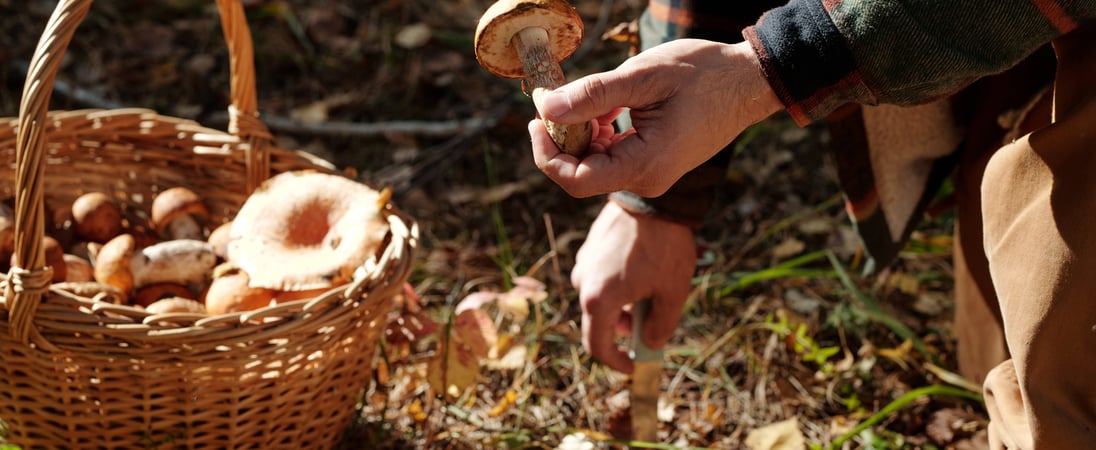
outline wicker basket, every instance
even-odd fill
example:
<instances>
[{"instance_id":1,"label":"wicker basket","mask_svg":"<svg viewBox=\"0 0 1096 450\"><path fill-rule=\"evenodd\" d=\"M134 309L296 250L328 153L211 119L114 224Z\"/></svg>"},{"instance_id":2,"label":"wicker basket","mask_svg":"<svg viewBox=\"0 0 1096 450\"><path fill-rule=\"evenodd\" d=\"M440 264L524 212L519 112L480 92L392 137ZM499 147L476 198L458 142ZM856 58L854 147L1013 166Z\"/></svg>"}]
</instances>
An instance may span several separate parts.
<instances>
[{"instance_id":1,"label":"wicker basket","mask_svg":"<svg viewBox=\"0 0 1096 450\"><path fill-rule=\"evenodd\" d=\"M172 186L187 186L203 196L216 221L230 220L255 186L274 173L307 169L333 173L331 164L305 154L272 148L268 129L257 119L251 41L240 0L217 0L231 59L231 122L227 133L141 109L47 112L53 82L65 48L89 8L91 0L62 0L51 18L30 65L18 119L0 119L0 199L16 197L16 266L0 279L0 419L9 427L7 441L25 448L325 448L336 447L355 413L357 402L372 373L372 360L386 314L409 273L417 238L415 223L390 207L385 212L392 229L380 255L363 266L365 277L316 297L247 312L214 316L152 315L140 309L97 301L51 286L40 244L47 216L65 209L81 194L97 190L114 196L131 224L145 224L153 195Z\"/></svg>"}]
</instances>

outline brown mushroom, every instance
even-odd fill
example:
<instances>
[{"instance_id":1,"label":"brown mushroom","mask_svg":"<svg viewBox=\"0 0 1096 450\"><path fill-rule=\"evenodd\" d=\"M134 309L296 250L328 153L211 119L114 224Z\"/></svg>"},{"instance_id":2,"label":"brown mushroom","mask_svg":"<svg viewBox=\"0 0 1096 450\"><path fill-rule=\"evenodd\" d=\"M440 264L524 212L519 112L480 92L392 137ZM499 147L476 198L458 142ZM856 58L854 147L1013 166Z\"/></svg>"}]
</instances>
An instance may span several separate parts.
<instances>
[{"instance_id":1,"label":"brown mushroom","mask_svg":"<svg viewBox=\"0 0 1096 450\"><path fill-rule=\"evenodd\" d=\"M146 307L162 299L176 297L188 299L194 299L195 296L187 286L178 283L166 282L149 284L138 289L133 300L132 304L136 306Z\"/></svg>"},{"instance_id":2,"label":"brown mushroom","mask_svg":"<svg viewBox=\"0 0 1096 450\"><path fill-rule=\"evenodd\" d=\"M127 297L132 291L134 286L133 276L130 266L130 262L136 249L136 242L131 234L121 234L107 242L100 248L97 254L94 266L94 277L97 282L115 287Z\"/></svg>"},{"instance_id":3,"label":"brown mushroom","mask_svg":"<svg viewBox=\"0 0 1096 450\"><path fill-rule=\"evenodd\" d=\"M104 244L119 234L122 229L122 214L115 202L106 194L99 192L91 192L80 196L72 203L72 213L73 227L77 236L83 239Z\"/></svg>"},{"instance_id":4,"label":"brown mushroom","mask_svg":"<svg viewBox=\"0 0 1096 450\"><path fill-rule=\"evenodd\" d=\"M11 258L14 252L14 233L15 221L14 212L11 208L4 204L0 203L0 272L8 272Z\"/></svg>"},{"instance_id":5,"label":"brown mushroom","mask_svg":"<svg viewBox=\"0 0 1096 450\"><path fill-rule=\"evenodd\" d=\"M209 215L208 209L199 196L193 191L184 187L174 187L157 194L151 207L151 223L158 234L165 239L185 239L204 240L203 224Z\"/></svg>"},{"instance_id":6,"label":"brown mushroom","mask_svg":"<svg viewBox=\"0 0 1096 450\"><path fill-rule=\"evenodd\" d=\"M249 286L249 275L243 271L226 263L218 267L214 278L204 296L204 302L207 312L213 315L254 310L270 305L273 299L274 290Z\"/></svg>"},{"instance_id":7,"label":"brown mushroom","mask_svg":"<svg viewBox=\"0 0 1096 450\"><path fill-rule=\"evenodd\" d=\"M570 56L581 44L583 31L583 20L566 0L499 0L488 8L478 22L474 45L477 60L486 70L500 77L525 80L532 92L541 89L552 90L564 84L566 80L558 63ZM567 125L544 121L549 133L562 152L580 157L588 148L592 132L590 123Z\"/></svg>"},{"instance_id":8,"label":"brown mushroom","mask_svg":"<svg viewBox=\"0 0 1096 450\"><path fill-rule=\"evenodd\" d=\"M95 265L95 279L100 282L114 286L126 293L132 293L134 289L159 282L171 282L184 285L203 285L216 260L211 246L203 241L183 239L167 241L139 249L133 236L129 234L123 234L105 244L100 250Z\"/></svg>"},{"instance_id":9,"label":"brown mushroom","mask_svg":"<svg viewBox=\"0 0 1096 450\"><path fill-rule=\"evenodd\" d=\"M86 282L94 280L94 269L90 261L79 256L67 253L62 256L66 266L67 275L64 281L69 282Z\"/></svg>"},{"instance_id":10,"label":"brown mushroom","mask_svg":"<svg viewBox=\"0 0 1096 450\"><path fill-rule=\"evenodd\" d=\"M250 286L282 291L301 291L333 287L351 280L355 270L377 253L388 230L388 225L380 210L380 193L364 185L340 176L304 171L282 173L269 179L246 200L233 221L228 248L228 261L250 275Z\"/></svg>"},{"instance_id":11,"label":"brown mushroom","mask_svg":"<svg viewBox=\"0 0 1096 450\"><path fill-rule=\"evenodd\" d=\"M51 282L57 283L66 281L67 271L67 266L64 257L64 250L56 239L49 236L42 236L42 245L45 258L45 265L52 269ZM9 258L9 266L15 266L16 262L16 255L13 253Z\"/></svg>"},{"instance_id":12,"label":"brown mushroom","mask_svg":"<svg viewBox=\"0 0 1096 450\"><path fill-rule=\"evenodd\" d=\"M146 307L145 310L150 313L155 314L181 313L198 314L205 314L206 310L204 305L197 301L192 299L179 297L168 297L156 301Z\"/></svg>"},{"instance_id":13,"label":"brown mushroom","mask_svg":"<svg viewBox=\"0 0 1096 450\"><path fill-rule=\"evenodd\" d=\"M52 237L48 236L42 236L42 242L43 250L45 255L46 263L53 271L51 281L55 283L66 281L67 273L67 265L64 258L64 250L58 241Z\"/></svg>"}]
</instances>

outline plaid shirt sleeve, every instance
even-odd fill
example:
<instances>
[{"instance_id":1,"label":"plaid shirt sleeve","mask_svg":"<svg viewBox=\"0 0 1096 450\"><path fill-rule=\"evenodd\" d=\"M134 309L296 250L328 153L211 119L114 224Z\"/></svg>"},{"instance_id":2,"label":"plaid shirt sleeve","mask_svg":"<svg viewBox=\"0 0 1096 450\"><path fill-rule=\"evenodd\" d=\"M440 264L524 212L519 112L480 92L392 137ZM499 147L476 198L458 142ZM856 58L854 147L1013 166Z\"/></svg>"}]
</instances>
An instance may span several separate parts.
<instances>
[{"instance_id":1,"label":"plaid shirt sleeve","mask_svg":"<svg viewBox=\"0 0 1096 450\"><path fill-rule=\"evenodd\" d=\"M792 0L786 5L769 11L754 25L745 29L742 35L750 42L761 62L763 72L790 115L801 125L817 121L845 103L910 105L937 99L951 94L981 77L1002 72L1025 58L1042 45L1077 27L1079 22L1096 16L1096 0L927 0L917 1L885 0L863 1L823 0Z\"/></svg>"}]
</instances>

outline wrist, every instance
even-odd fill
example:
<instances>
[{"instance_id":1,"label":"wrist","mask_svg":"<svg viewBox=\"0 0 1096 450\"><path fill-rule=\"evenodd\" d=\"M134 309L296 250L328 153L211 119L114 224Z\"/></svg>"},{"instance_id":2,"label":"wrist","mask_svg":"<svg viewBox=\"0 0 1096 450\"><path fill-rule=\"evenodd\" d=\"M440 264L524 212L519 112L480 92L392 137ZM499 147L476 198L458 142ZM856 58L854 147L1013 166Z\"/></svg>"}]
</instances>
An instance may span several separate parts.
<instances>
[{"instance_id":1,"label":"wrist","mask_svg":"<svg viewBox=\"0 0 1096 450\"><path fill-rule=\"evenodd\" d=\"M726 51L728 58L734 61L735 75L739 81L738 104L747 123L743 124L743 128L753 125L784 109L785 105L779 99L766 76L759 57L754 48L749 41L743 41L735 44L728 44Z\"/></svg>"}]
</instances>

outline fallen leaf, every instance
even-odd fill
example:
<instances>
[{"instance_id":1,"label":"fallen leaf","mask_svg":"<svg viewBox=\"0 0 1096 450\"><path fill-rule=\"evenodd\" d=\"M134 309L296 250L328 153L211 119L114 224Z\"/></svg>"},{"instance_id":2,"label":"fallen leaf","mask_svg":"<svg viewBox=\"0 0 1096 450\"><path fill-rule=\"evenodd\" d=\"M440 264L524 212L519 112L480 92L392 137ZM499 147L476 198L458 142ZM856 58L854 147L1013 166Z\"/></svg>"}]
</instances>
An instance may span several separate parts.
<instances>
[{"instance_id":1,"label":"fallen leaf","mask_svg":"<svg viewBox=\"0 0 1096 450\"><path fill-rule=\"evenodd\" d=\"M805 243L795 238L788 238L773 248L771 252L773 259L779 261L795 255L803 251L806 247Z\"/></svg>"},{"instance_id":2,"label":"fallen leaf","mask_svg":"<svg viewBox=\"0 0 1096 450\"><path fill-rule=\"evenodd\" d=\"M422 47L431 40L432 32L430 27L423 23L415 23L402 28L395 36L395 43L401 47L407 49L414 49Z\"/></svg>"},{"instance_id":3,"label":"fallen leaf","mask_svg":"<svg viewBox=\"0 0 1096 450\"><path fill-rule=\"evenodd\" d=\"M904 370L908 369L908 362L912 360L910 354L912 350L912 340L906 340L896 348L883 348L876 351L877 355L882 356L896 363Z\"/></svg>"},{"instance_id":4,"label":"fallen leaf","mask_svg":"<svg viewBox=\"0 0 1096 450\"><path fill-rule=\"evenodd\" d=\"M428 362L427 381L436 393L446 395L451 398L457 398L469 387L476 383L480 370L480 365L478 359L467 346L451 336L446 340L446 346L438 351Z\"/></svg>"},{"instance_id":5,"label":"fallen leaf","mask_svg":"<svg viewBox=\"0 0 1096 450\"><path fill-rule=\"evenodd\" d=\"M489 359L484 362L486 367L493 370L512 370L519 369L525 366L528 353L527 347L521 344L511 346L501 357Z\"/></svg>"},{"instance_id":6,"label":"fallen leaf","mask_svg":"<svg viewBox=\"0 0 1096 450\"><path fill-rule=\"evenodd\" d=\"M473 309L480 309L484 306L496 300L499 294L495 292L483 291L479 291L468 295L457 304L453 312L458 315L458 316L465 311Z\"/></svg>"},{"instance_id":7,"label":"fallen leaf","mask_svg":"<svg viewBox=\"0 0 1096 450\"><path fill-rule=\"evenodd\" d=\"M479 358L486 358L491 350L496 346L498 339L498 332L490 317L482 309L467 309L458 314L454 320L452 327L454 337L469 347L473 354Z\"/></svg>"},{"instance_id":8,"label":"fallen leaf","mask_svg":"<svg viewBox=\"0 0 1096 450\"><path fill-rule=\"evenodd\" d=\"M427 419L427 415L423 409L421 400L416 398L408 406L408 414L414 421L419 422L423 422Z\"/></svg>"},{"instance_id":9,"label":"fallen leaf","mask_svg":"<svg viewBox=\"0 0 1096 450\"><path fill-rule=\"evenodd\" d=\"M914 295L920 291L918 280L913 276L907 273L898 272L891 274L888 280L888 285L897 289L905 294Z\"/></svg>"},{"instance_id":10,"label":"fallen leaf","mask_svg":"<svg viewBox=\"0 0 1096 450\"><path fill-rule=\"evenodd\" d=\"M784 421L771 424L750 431L746 437L745 444L750 450L803 450L805 447L805 440L799 428L797 419L793 418Z\"/></svg>"},{"instance_id":11,"label":"fallen leaf","mask_svg":"<svg viewBox=\"0 0 1096 450\"><path fill-rule=\"evenodd\" d=\"M507 390L500 402L487 414L491 417L497 417L507 410L517 402L518 394L512 390Z\"/></svg>"}]
</instances>

